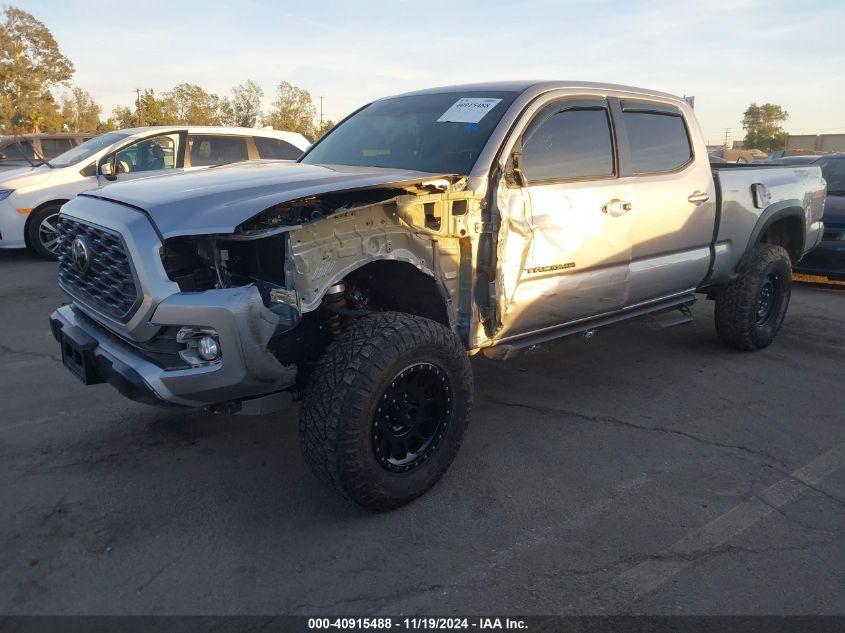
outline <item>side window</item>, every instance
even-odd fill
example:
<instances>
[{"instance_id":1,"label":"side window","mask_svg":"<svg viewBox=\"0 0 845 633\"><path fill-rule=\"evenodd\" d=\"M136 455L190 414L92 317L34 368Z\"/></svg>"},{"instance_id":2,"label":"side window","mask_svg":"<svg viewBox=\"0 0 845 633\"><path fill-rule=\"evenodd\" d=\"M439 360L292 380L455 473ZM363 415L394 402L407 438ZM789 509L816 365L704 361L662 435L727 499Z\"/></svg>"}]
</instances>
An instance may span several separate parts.
<instances>
[{"instance_id":1,"label":"side window","mask_svg":"<svg viewBox=\"0 0 845 633\"><path fill-rule=\"evenodd\" d=\"M41 138L40 141L42 155L48 160L57 156L73 147L73 140L69 138L52 139L48 138Z\"/></svg>"},{"instance_id":2,"label":"side window","mask_svg":"<svg viewBox=\"0 0 845 633\"><path fill-rule=\"evenodd\" d=\"M523 142L520 164L521 170L529 182L552 180L607 177L614 175L613 145L608 113L604 107L562 109L544 120L531 131L530 127Z\"/></svg>"},{"instance_id":3,"label":"side window","mask_svg":"<svg viewBox=\"0 0 845 633\"><path fill-rule=\"evenodd\" d=\"M116 155L116 169L118 173L131 173L170 169L175 167L178 148L179 135L165 135L144 139L120 150Z\"/></svg>"},{"instance_id":4,"label":"side window","mask_svg":"<svg viewBox=\"0 0 845 633\"><path fill-rule=\"evenodd\" d=\"M191 166L203 166L220 165L248 160L247 139L243 137L206 135L188 135L188 148Z\"/></svg>"},{"instance_id":5,"label":"side window","mask_svg":"<svg viewBox=\"0 0 845 633\"><path fill-rule=\"evenodd\" d=\"M254 140L261 159L284 159L293 160L299 158L303 152L292 144L280 139L256 136Z\"/></svg>"},{"instance_id":6,"label":"side window","mask_svg":"<svg viewBox=\"0 0 845 633\"><path fill-rule=\"evenodd\" d=\"M631 151L632 171L636 174L666 172L672 171L686 164L693 155L683 118L677 114L635 111L627 111L622 114Z\"/></svg>"},{"instance_id":7,"label":"side window","mask_svg":"<svg viewBox=\"0 0 845 633\"><path fill-rule=\"evenodd\" d=\"M22 140L19 142L13 142L8 144L0 150L0 153L4 154L7 160L19 160L34 159L34 151L30 142L26 140Z\"/></svg>"},{"instance_id":8,"label":"side window","mask_svg":"<svg viewBox=\"0 0 845 633\"><path fill-rule=\"evenodd\" d=\"M837 159L836 158L817 162L821 167L823 176L827 182L828 192L836 192L840 193L845 192L845 159Z\"/></svg>"}]
</instances>

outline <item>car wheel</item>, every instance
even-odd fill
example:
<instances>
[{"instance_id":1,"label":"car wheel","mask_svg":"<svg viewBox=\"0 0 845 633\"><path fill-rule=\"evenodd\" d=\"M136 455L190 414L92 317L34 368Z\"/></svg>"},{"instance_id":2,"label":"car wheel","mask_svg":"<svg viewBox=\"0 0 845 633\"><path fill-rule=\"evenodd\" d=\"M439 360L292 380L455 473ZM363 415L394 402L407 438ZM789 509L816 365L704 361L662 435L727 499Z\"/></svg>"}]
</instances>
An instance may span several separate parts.
<instances>
[{"instance_id":1,"label":"car wheel","mask_svg":"<svg viewBox=\"0 0 845 633\"><path fill-rule=\"evenodd\" d=\"M467 353L458 337L443 325L427 319L400 313L384 312L358 319L325 350L306 387L299 428L301 442L306 462L318 477L344 496L371 510L386 511L405 504L426 492L442 477L458 452L468 421L473 391L472 373Z\"/></svg>"},{"instance_id":2,"label":"car wheel","mask_svg":"<svg viewBox=\"0 0 845 633\"><path fill-rule=\"evenodd\" d=\"M43 259L56 260L59 242L58 221L61 204L50 204L40 209L30 217L27 227L27 238L29 246Z\"/></svg>"},{"instance_id":3,"label":"car wheel","mask_svg":"<svg viewBox=\"0 0 845 633\"><path fill-rule=\"evenodd\" d=\"M774 340L781 326L788 307L791 291L791 263L788 253L783 247L769 244L758 244L748 255L741 265L738 278L720 291L716 299L715 321L717 334L724 343L733 348L752 351L766 347Z\"/></svg>"}]
</instances>

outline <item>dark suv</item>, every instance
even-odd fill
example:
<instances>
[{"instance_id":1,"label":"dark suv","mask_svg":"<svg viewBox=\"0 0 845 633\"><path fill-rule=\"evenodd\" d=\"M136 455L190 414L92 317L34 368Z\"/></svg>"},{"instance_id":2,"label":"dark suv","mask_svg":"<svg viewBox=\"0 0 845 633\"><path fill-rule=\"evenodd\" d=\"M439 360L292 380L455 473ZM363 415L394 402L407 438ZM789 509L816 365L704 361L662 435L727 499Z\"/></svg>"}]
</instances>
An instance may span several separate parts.
<instances>
[{"instance_id":1,"label":"dark suv","mask_svg":"<svg viewBox=\"0 0 845 633\"><path fill-rule=\"evenodd\" d=\"M825 227L822 242L804 257L795 268L796 272L807 274L820 275L837 280L845 280L845 152L821 156L809 164L821 166L823 176L827 182L827 194L823 219Z\"/></svg>"}]
</instances>

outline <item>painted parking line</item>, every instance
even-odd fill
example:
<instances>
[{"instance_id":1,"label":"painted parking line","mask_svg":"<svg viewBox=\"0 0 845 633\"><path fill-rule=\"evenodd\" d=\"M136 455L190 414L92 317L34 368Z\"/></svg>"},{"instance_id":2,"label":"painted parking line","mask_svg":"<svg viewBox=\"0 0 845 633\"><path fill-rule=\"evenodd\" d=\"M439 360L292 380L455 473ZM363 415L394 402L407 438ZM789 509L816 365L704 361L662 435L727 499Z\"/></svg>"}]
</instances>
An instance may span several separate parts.
<instances>
[{"instance_id":1,"label":"painted parking line","mask_svg":"<svg viewBox=\"0 0 845 633\"><path fill-rule=\"evenodd\" d=\"M669 547L622 573L576 605L573 611L580 614L596 614L612 612L654 590L695 562L711 554L730 539L756 524L778 509L795 500L809 489L815 489L819 483L845 465L845 444L840 444L707 524L684 537Z\"/></svg>"},{"instance_id":2,"label":"painted parking line","mask_svg":"<svg viewBox=\"0 0 845 633\"><path fill-rule=\"evenodd\" d=\"M793 273L792 277L793 281L812 284L820 284L837 286L841 286L845 287L845 281L832 279L826 276L805 274Z\"/></svg>"}]
</instances>

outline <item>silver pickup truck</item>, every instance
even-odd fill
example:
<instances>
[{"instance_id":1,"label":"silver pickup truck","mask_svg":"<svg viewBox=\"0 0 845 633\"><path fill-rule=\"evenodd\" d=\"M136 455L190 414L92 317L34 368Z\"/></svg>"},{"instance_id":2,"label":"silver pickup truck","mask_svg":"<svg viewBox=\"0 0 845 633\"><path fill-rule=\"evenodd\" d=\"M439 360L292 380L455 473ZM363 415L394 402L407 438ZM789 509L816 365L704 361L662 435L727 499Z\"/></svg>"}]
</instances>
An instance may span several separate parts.
<instances>
[{"instance_id":1,"label":"silver pickup truck","mask_svg":"<svg viewBox=\"0 0 845 633\"><path fill-rule=\"evenodd\" d=\"M435 485L456 455L469 418L473 385L468 353L502 357L518 349L636 317L661 313L664 325L687 321L697 292L716 302L716 333L729 347L755 351L774 341L790 299L791 267L821 239L825 183L818 167L710 166L703 138L689 104L674 96L636 88L577 82L516 82L439 88L378 100L351 114L295 163L256 162L116 184L80 196L62 207L58 281L73 301L52 314L51 325L67 368L87 384L109 382L128 398L154 404L245 414L271 413L301 397L300 434L306 461L320 478L362 506L382 511L406 503Z\"/></svg>"}]
</instances>

